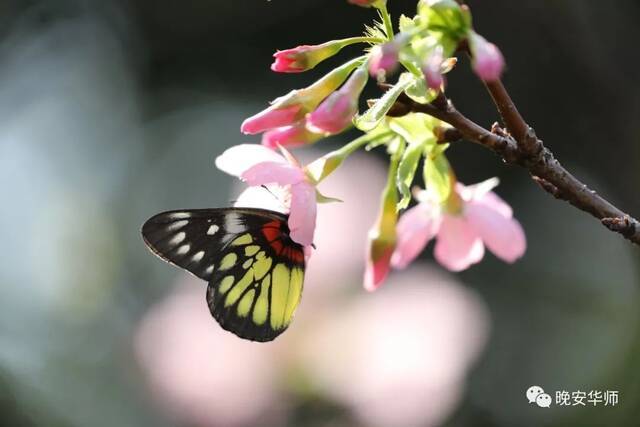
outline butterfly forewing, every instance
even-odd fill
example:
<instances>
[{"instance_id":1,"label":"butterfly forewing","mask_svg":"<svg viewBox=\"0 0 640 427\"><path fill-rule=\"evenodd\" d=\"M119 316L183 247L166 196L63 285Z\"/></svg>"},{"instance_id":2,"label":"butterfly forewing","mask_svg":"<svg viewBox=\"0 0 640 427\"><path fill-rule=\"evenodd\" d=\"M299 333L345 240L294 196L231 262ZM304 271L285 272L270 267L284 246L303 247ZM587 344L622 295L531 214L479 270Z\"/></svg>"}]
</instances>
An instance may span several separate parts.
<instances>
[{"instance_id":1,"label":"butterfly forewing","mask_svg":"<svg viewBox=\"0 0 640 427\"><path fill-rule=\"evenodd\" d=\"M291 322L302 292L305 263L303 247L290 239L286 215L261 209L237 208L223 209L208 209L165 212L152 217L143 226L142 233L145 241L154 253L169 262L185 269L209 282L207 299L211 313L222 327L243 338L258 341L270 341L285 330Z\"/></svg>"},{"instance_id":2,"label":"butterfly forewing","mask_svg":"<svg viewBox=\"0 0 640 427\"><path fill-rule=\"evenodd\" d=\"M158 214L148 220L142 227L142 234L146 244L154 253L166 261L182 268L205 280L210 280L215 265L214 260L220 248L224 246L226 234L224 229L225 223L225 209L199 209L197 210L171 211Z\"/></svg>"}]
</instances>

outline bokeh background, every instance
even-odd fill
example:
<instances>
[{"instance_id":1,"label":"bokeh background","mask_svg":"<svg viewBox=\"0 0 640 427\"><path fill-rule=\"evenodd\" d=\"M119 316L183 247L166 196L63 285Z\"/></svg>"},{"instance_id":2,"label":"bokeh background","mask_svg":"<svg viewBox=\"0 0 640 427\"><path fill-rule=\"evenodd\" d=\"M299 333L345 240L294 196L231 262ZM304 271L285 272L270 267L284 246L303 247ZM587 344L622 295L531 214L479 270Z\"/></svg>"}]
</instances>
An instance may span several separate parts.
<instances>
[{"instance_id":1,"label":"bokeh background","mask_svg":"<svg viewBox=\"0 0 640 427\"><path fill-rule=\"evenodd\" d=\"M157 260L145 249L138 231L144 219L162 210L229 205L240 187L213 166L213 158L231 145L258 140L239 134L240 122L289 89L304 86L356 51L352 49L309 74L280 76L268 70L273 50L357 34L374 13L337 1L89 0L5 0L0 3L0 232L0 424L4 426L401 426L636 426L640 417L639 251L588 216L538 190L522 170L504 165L489 152L467 143L454 144L449 153L461 181L471 183L497 175L503 181L497 192L512 204L528 235L529 249L524 259L510 267L488 255L481 264L454 276L435 264L429 251L407 272L394 273L381 291L369 295L361 288L365 234L373 220L385 174L385 158L380 152L354 156L321 189L346 203L321 206L316 252L309 266L303 300L291 329L272 344L250 344L222 331L210 317L205 302L205 284ZM568 168L623 209L640 215L640 167L639 2L632 0L614 2L470 0L478 30L501 47L509 63L505 82L525 117ZM497 118L489 100L463 60L449 78L449 93L461 111L487 126ZM539 385L554 397L555 391L616 390L620 394L617 406L539 408L527 402L524 393L530 385ZM299 155L308 160L348 140L355 133L326 140ZM389 0L392 14L413 13L414 0Z\"/></svg>"}]
</instances>

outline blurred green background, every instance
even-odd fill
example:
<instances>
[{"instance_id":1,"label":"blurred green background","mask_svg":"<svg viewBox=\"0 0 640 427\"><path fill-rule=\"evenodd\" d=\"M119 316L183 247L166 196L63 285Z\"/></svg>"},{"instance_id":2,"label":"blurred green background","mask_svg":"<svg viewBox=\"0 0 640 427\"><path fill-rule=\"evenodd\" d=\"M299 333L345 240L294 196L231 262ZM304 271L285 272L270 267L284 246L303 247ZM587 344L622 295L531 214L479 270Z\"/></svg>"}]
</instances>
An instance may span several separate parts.
<instances>
[{"instance_id":1,"label":"blurred green background","mask_svg":"<svg viewBox=\"0 0 640 427\"><path fill-rule=\"evenodd\" d=\"M491 256L462 274L450 275L432 261L430 249L410 271L394 274L382 290L370 295L361 288L366 230L373 220L385 173L382 153L355 156L321 189L326 194L344 199L345 204L321 206L317 251L309 267L302 304L290 330L272 344L245 343L221 330L207 312L204 284L154 258L143 246L138 230L145 219L161 210L229 205L240 186L213 166L213 158L231 145L259 140L239 134L241 120L265 107L268 100L305 85L357 51L353 49L304 75L279 75L268 70L274 50L357 34L374 16L371 11L347 5L345 1L284 1L6 0L0 3L0 214L2 245L0 276L0 425L14 426L637 426L640 416L639 250L598 224L594 219L538 190L522 169L504 166L493 154L467 143L453 144L450 158L461 181L469 184L497 175L503 181L497 192L512 204L527 233L529 246L525 259L509 267ZM505 83L526 118L567 168L625 210L640 215L640 168L639 2L632 0L614 2L470 0L477 30L503 49L508 65ZM497 118L490 102L464 60L450 76L448 93L462 112L488 126ZM556 406L555 391L619 391L618 405ZM550 409L528 404L525 391L536 384L555 398ZM355 133L326 140L299 155L308 160L349 139ZM393 17L414 12L415 0L388 0Z\"/></svg>"}]
</instances>

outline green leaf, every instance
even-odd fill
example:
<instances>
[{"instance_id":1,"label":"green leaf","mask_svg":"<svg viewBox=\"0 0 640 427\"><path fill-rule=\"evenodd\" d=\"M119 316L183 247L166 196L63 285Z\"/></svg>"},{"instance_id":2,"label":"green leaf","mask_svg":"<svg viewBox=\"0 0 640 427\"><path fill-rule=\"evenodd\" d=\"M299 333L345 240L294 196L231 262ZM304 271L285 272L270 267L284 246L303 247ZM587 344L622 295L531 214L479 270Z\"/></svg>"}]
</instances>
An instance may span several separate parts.
<instances>
[{"instance_id":1,"label":"green leaf","mask_svg":"<svg viewBox=\"0 0 640 427\"><path fill-rule=\"evenodd\" d=\"M389 130L387 123L384 120L380 125L371 132L377 132L379 129L380 135L370 141L365 147L365 151L369 151L379 146L389 144L393 139L397 137L394 133Z\"/></svg>"},{"instance_id":2,"label":"green leaf","mask_svg":"<svg viewBox=\"0 0 640 427\"><path fill-rule=\"evenodd\" d=\"M328 176L341 165L345 157L337 155L335 151L318 159L306 166L307 175L313 183L318 183Z\"/></svg>"},{"instance_id":3,"label":"green leaf","mask_svg":"<svg viewBox=\"0 0 640 427\"><path fill-rule=\"evenodd\" d=\"M396 180L396 184L401 195L401 199L397 204L397 210L405 209L408 206L411 199L411 187L421 156L424 151L422 143L414 143L410 143L405 150L399 164Z\"/></svg>"},{"instance_id":4,"label":"green leaf","mask_svg":"<svg viewBox=\"0 0 640 427\"><path fill-rule=\"evenodd\" d=\"M414 83L405 90L405 94L414 101L418 103L425 104L430 102L434 100L437 96L437 92L427 87L426 80L423 78L419 79L416 79Z\"/></svg>"},{"instance_id":5,"label":"green leaf","mask_svg":"<svg viewBox=\"0 0 640 427\"><path fill-rule=\"evenodd\" d=\"M323 204L330 203L335 203L335 202L339 203L343 203L343 200L336 198L326 196L321 193L316 188L316 202L319 203Z\"/></svg>"},{"instance_id":6,"label":"green leaf","mask_svg":"<svg viewBox=\"0 0 640 427\"><path fill-rule=\"evenodd\" d=\"M399 19L399 26L400 32L409 32L414 29L416 25L415 21L411 18L407 17L406 15L402 14Z\"/></svg>"},{"instance_id":7,"label":"green leaf","mask_svg":"<svg viewBox=\"0 0 640 427\"><path fill-rule=\"evenodd\" d=\"M428 88L423 74L421 69L424 59L429 57L434 50L441 45L440 39L432 35L419 38L414 38L410 44L401 53L401 62L404 64L410 64L414 72L414 82L404 91L413 101L420 103L426 103L430 102L437 96L437 92Z\"/></svg>"},{"instance_id":8,"label":"green leaf","mask_svg":"<svg viewBox=\"0 0 640 427\"><path fill-rule=\"evenodd\" d=\"M419 144L427 150L426 144L434 145L437 141L433 131L434 127L438 124L438 120L428 115L421 113L411 113L404 116L391 118L388 121L388 128L403 138L408 142L412 144Z\"/></svg>"},{"instance_id":9,"label":"green leaf","mask_svg":"<svg viewBox=\"0 0 640 427\"><path fill-rule=\"evenodd\" d=\"M429 153L436 144L436 138L433 132L433 128L436 124L437 120L423 113L414 113L401 117L389 119L389 128L409 143L400 161L397 178L397 185L402 197L397 206L399 210L407 207L411 198L411 187L419 161L423 153Z\"/></svg>"},{"instance_id":10,"label":"green leaf","mask_svg":"<svg viewBox=\"0 0 640 427\"><path fill-rule=\"evenodd\" d=\"M434 144L431 148L430 152L427 154L433 157L436 157L441 155L449 148L450 144L451 143L445 143L441 144ZM437 142L437 137L436 140Z\"/></svg>"},{"instance_id":11,"label":"green leaf","mask_svg":"<svg viewBox=\"0 0 640 427\"><path fill-rule=\"evenodd\" d=\"M452 174L450 165L445 155L441 153L439 155L433 156L431 152L426 158L424 166L424 179L426 188L439 203L443 203L448 199L451 192L452 180Z\"/></svg>"},{"instance_id":12,"label":"green leaf","mask_svg":"<svg viewBox=\"0 0 640 427\"><path fill-rule=\"evenodd\" d=\"M387 153L397 160L398 162L402 155L404 151L406 143L404 139L400 137L395 136L390 142L387 146Z\"/></svg>"},{"instance_id":13,"label":"green leaf","mask_svg":"<svg viewBox=\"0 0 640 427\"><path fill-rule=\"evenodd\" d=\"M369 151L379 146L389 144L395 137L396 139L396 134L392 131L390 129L388 125L388 118L385 118L385 120L381 121L377 127L372 130L367 132L367 135L369 135L369 141L365 147L365 151Z\"/></svg>"},{"instance_id":14,"label":"green leaf","mask_svg":"<svg viewBox=\"0 0 640 427\"><path fill-rule=\"evenodd\" d=\"M369 131L377 127L384 118L402 92L408 88L414 80L413 76L408 73L403 73L400 77L398 82L379 99L375 103L372 107L368 109L365 113L356 117L354 123L357 128L363 131Z\"/></svg>"},{"instance_id":15,"label":"green leaf","mask_svg":"<svg viewBox=\"0 0 640 427\"><path fill-rule=\"evenodd\" d=\"M469 13L463 10L457 2L453 0L435 0L437 1L423 2L419 2L419 15L421 19L428 24L428 28L433 31L442 33L443 38L448 38L456 43L463 39L471 28L471 17Z\"/></svg>"}]
</instances>

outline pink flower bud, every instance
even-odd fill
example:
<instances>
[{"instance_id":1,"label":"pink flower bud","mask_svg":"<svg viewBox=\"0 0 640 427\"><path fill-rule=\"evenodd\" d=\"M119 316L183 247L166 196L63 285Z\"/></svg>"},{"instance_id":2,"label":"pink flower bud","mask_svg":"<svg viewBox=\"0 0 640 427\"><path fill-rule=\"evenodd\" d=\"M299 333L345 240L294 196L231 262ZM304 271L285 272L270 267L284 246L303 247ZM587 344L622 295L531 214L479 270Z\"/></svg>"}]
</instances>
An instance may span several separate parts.
<instances>
[{"instance_id":1,"label":"pink flower bud","mask_svg":"<svg viewBox=\"0 0 640 427\"><path fill-rule=\"evenodd\" d=\"M355 42L356 38L341 40L334 40L318 45L304 45L294 48L276 52L274 55L275 60L271 67L272 70L277 72L294 73L302 72L314 68L317 64L338 53L344 47Z\"/></svg>"},{"instance_id":2,"label":"pink flower bud","mask_svg":"<svg viewBox=\"0 0 640 427\"><path fill-rule=\"evenodd\" d=\"M389 178L382 197L382 202L379 214L376 222L369 232L366 260L366 267L364 279L364 286L366 290L373 291L382 285L389 272L391 259L395 249L397 236L396 231L397 220L398 216L396 207L397 205L397 193L395 179L397 172L397 163L392 168L389 172Z\"/></svg>"},{"instance_id":3,"label":"pink flower bud","mask_svg":"<svg viewBox=\"0 0 640 427\"><path fill-rule=\"evenodd\" d=\"M276 103L268 108L246 119L241 126L241 132L247 134L256 134L273 128L290 125L292 124L301 118L302 106L299 104L294 104L279 108Z\"/></svg>"},{"instance_id":4,"label":"pink flower bud","mask_svg":"<svg viewBox=\"0 0 640 427\"><path fill-rule=\"evenodd\" d=\"M294 125L276 128L269 131L263 134L262 141L263 145L272 149L276 149L279 145L285 147L291 148L313 143L320 139L323 135L311 132L307 129L304 120Z\"/></svg>"},{"instance_id":5,"label":"pink flower bud","mask_svg":"<svg viewBox=\"0 0 640 427\"><path fill-rule=\"evenodd\" d=\"M504 66L504 58L497 46L489 42L483 37L475 33L471 33L469 41L470 48L473 56L473 66L476 73L483 81L494 81L499 79L502 73Z\"/></svg>"},{"instance_id":6,"label":"pink flower bud","mask_svg":"<svg viewBox=\"0 0 640 427\"><path fill-rule=\"evenodd\" d=\"M367 72L362 68L358 68L351 76L347 82L338 90L325 99L315 111L308 116L307 121L307 128L311 131L316 133L333 134L340 133L348 127L358 110L358 103L359 97L368 79Z\"/></svg>"},{"instance_id":7,"label":"pink flower bud","mask_svg":"<svg viewBox=\"0 0 640 427\"><path fill-rule=\"evenodd\" d=\"M364 286L367 291L375 291L385 280L390 270L390 261L394 250L394 246L387 246L380 244L373 240L368 247L365 273L364 280Z\"/></svg>"},{"instance_id":8,"label":"pink flower bud","mask_svg":"<svg viewBox=\"0 0 640 427\"><path fill-rule=\"evenodd\" d=\"M439 91L444 82L444 78L442 74L443 50L441 46L437 46L430 54L423 63L422 70L429 88Z\"/></svg>"},{"instance_id":9,"label":"pink flower bud","mask_svg":"<svg viewBox=\"0 0 640 427\"><path fill-rule=\"evenodd\" d=\"M372 76L376 77L382 73L386 75L394 72L398 68L399 49L398 44L394 41L388 42L381 45L377 45L372 49L369 64L369 71Z\"/></svg>"},{"instance_id":10,"label":"pink flower bud","mask_svg":"<svg viewBox=\"0 0 640 427\"><path fill-rule=\"evenodd\" d=\"M312 46L303 45L292 49L278 51L273 55L275 59L274 63L271 66L271 70L278 72L284 72L293 73L305 71L307 68L307 56L306 54Z\"/></svg>"}]
</instances>

